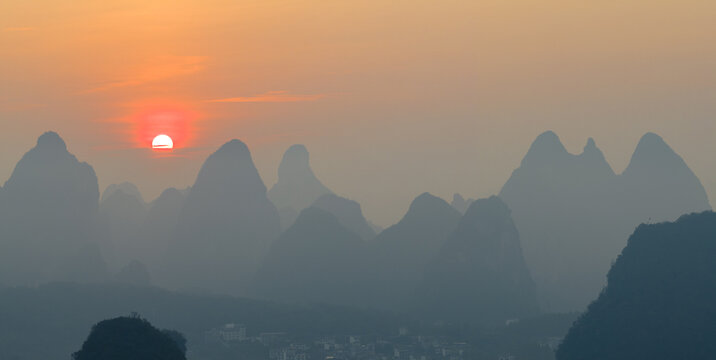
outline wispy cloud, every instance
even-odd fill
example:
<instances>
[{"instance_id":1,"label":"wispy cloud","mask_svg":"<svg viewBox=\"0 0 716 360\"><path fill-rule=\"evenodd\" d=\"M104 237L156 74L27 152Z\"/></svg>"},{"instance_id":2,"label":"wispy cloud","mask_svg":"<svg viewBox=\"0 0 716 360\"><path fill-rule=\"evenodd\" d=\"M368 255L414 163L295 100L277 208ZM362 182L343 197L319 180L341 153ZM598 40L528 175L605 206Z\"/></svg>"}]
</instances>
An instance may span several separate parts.
<instances>
[{"instance_id":1,"label":"wispy cloud","mask_svg":"<svg viewBox=\"0 0 716 360\"><path fill-rule=\"evenodd\" d=\"M209 100L206 102L229 103L256 103L279 102L298 102L315 101L327 96L324 94L312 94L308 95L302 94L291 94L286 91L270 91L262 94L250 96L226 98Z\"/></svg>"},{"instance_id":2,"label":"wispy cloud","mask_svg":"<svg viewBox=\"0 0 716 360\"><path fill-rule=\"evenodd\" d=\"M36 29L37 28L31 27L5 27L4 29L3 27L3 32L23 32L32 31Z\"/></svg>"},{"instance_id":3,"label":"wispy cloud","mask_svg":"<svg viewBox=\"0 0 716 360\"><path fill-rule=\"evenodd\" d=\"M81 93L92 93L127 87L132 87L160 81L175 77L189 75L201 71L205 68L208 57L204 56L169 56L154 59L149 65L144 66L122 80L112 81L84 91Z\"/></svg>"}]
</instances>

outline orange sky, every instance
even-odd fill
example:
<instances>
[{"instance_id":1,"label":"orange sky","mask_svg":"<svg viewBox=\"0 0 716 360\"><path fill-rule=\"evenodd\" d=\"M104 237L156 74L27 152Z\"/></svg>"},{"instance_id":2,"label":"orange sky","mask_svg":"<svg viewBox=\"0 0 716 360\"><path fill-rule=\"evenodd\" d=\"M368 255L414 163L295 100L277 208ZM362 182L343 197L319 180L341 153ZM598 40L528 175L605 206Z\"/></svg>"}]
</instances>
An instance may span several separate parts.
<instances>
[{"instance_id":1,"label":"orange sky","mask_svg":"<svg viewBox=\"0 0 716 360\"><path fill-rule=\"evenodd\" d=\"M13 166L43 130L58 130L77 157L94 165L102 186L126 180L136 183L148 199L155 197L164 187L191 185L202 160L222 143L236 137L248 143L267 187L273 184L281 154L292 143L307 144L316 173L333 191L361 202L368 217L385 226L399 218L413 197L426 190L448 199L456 191L469 196L484 196L497 192L536 135L547 129L556 130L571 151L578 152L591 135L618 172L623 169L639 137L646 131L658 132L682 155L704 183L711 198L716 200L716 119L716 2L642 0L593 2L557 0L411 1L212 1L5 1L0 6L0 179L8 178ZM148 149L154 131L172 132L178 148L171 156Z\"/></svg>"}]
</instances>

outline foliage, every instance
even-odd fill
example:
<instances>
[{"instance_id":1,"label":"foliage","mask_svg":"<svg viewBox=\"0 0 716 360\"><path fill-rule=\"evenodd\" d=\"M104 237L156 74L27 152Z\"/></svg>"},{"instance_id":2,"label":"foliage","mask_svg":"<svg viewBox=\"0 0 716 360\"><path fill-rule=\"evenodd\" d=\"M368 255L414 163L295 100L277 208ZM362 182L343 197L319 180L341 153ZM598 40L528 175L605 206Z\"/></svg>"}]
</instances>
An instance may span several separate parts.
<instances>
[{"instance_id":1,"label":"foliage","mask_svg":"<svg viewBox=\"0 0 716 360\"><path fill-rule=\"evenodd\" d=\"M180 333L173 331L161 331L152 326L148 321L137 316L129 317L120 317L102 321L93 326L90 334L80 350L72 355L73 360L185 360L185 338ZM182 349L175 339L184 341L181 345L184 349Z\"/></svg>"},{"instance_id":2,"label":"foliage","mask_svg":"<svg viewBox=\"0 0 716 360\"><path fill-rule=\"evenodd\" d=\"M706 212L682 216L677 222L646 225L639 226L629 240L628 244L612 267L608 275L608 284L597 300L590 305L587 312L572 327L557 353L558 360L623 359L703 359L716 357L716 261L716 213Z\"/></svg>"}]
</instances>

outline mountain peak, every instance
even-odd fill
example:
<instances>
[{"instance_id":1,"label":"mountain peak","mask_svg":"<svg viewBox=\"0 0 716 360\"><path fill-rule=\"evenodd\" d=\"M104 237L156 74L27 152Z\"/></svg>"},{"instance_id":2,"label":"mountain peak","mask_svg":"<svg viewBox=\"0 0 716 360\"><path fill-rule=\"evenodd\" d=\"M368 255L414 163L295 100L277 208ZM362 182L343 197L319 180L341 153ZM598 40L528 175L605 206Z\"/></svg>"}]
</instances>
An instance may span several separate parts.
<instances>
[{"instance_id":1,"label":"mountain peak","mask_svg":"<svg viewBox=\"0 0 716 360\"><path fill-rule=\"evenodd\" d=\"M108 186L102 194L100 202L104 202L106 200L111 196L118 191L120 191L126 194L137 198L140 202L144 202L142 195L137 186L130 182L125 182L118 184L112 184Z\"/></svg>"},{"instance_id":2,"label":"mountain peak","mask_svg":"<svg viewBox=\"0 0 716 360\"><path fill-rule=\"evenodd\" d=\"M660 136L654 133L648 132L642 136L632 156L629 164L624 173L628 174L635 171L643 171L647 169L653 169L664 168L672 166L687 167L683 160Z\"/></svg>"},{"instance_id":3,"label":"mountain peak","mask_svg":"<svg viewBox=\"0 0 716 360\"><path fill-rule=\"evenodd\" d=\"M278 175L280 177L290 175L289 173L296 170L311 171L310 166L310 156L305 146L301 144L295 144L288 148L284 154L281 162L279 166Z\"/></svg>"},{"instance_id":4,"label":"mountain peak","mask_svg":"<svg viewBox=\"0 0 716 360\"><path fill-rule=\"evenodd\" d=\"M364 240L372 240L376 235L372 228L368 225L367 221L363 215L360 204L356 201L341 197L331 193L323 195L317 199L313 206L329 212L337 218L341 224L358 235Z\"/></svg>"},{"instance_id":5,"label":"mountain peak","mask_svg":"<svg viewBox=\"0 0 716 360\"><path fill-rule=\"evenodd\" d=\"M582 162L582 166L585 166L585 170L592 170L585 173L589 175L592 179L606 179L615 175L613 170L606 160L601 150L596 145L594 139L590 137L587 141L582 153L578 157Z\"/></svg>"},{"instance_id":6,"label":"mountain peak","mask_svg":"<svg viewBox=\"0 0 716 360\"><path fill-rule=\"evenodd\" d=\"M442 199L429 193L430 192L424 192L418 196L414 199L410 206L412 208L418 206L423 206L429 204L443 203L446 202Z\"/></svg>"},{"instance_id":7,"label":"mountain peak","mask_svg":"<svg viewBox=\"0 0 716 360\"><path fill-rule=\"evenodd\" d=\"M222 145L219 149L209 156L202 166L196 180L195 186L208 186L208 184L213 183L211 186L219 186L225 190L236 191L246 190L248 193L252 193L259 197L265 196L265 187L256 169L249 149L246 144L239 140L234 139Z\"/></svg>"},{"instance_id":8,"label":"mountain peak","mask_svg":"<svg viewBox=\"0 0 716 360\"><path fill-rule=\"evenodd\" d=\"M278 169L279 182L282 179L287 179L299 177L306 177L315 178L310 166L310 156L306 147L301 144L295 144L288 148L284 154Z\"/></svg>"},{"instance_id":9,"label":"mountain peak","mask_svg":"<svg viewBox=\"0 0 716 360\"><path fill-rule=\"evenodd\" d=\"M408 211L404 217L406 219L413 218L424 220L430 214L434 214L437 212L450 212L457 211L444 200L427 192L425 192L414 199L411 204Z\"/></svg>"},{"instance_id":10,"label":"mountain peak","mask_svg":"<svg viewBox=\"0 0 716 360\"><path fill-rule=\"evenodd\" d=\"M266 196L266 188L254 164L248 147L240 140L230 140L205 160L192 187L183 203L173 238L168 250L167 267L173 278L168 281L187 286L234 294L240 293L245 288L269 244L280 232L279 218L276 209ZM203 266L210 263L210 267Z\"/></svg>"},{"instance_id":11,"label":"mountain peak","mask_svg":"<svg viewBox=\"0 0 716 360\"><path fill-rule=\"evenodd\" d=\"M664 151L673 152L670 146L664 141L662 137L656 134L651 132L646 132L640 139L638 143L636 148L635 153L639 151L643 152L647 152Z\"/></svg>"},{"instance_id":12,"label":"mountain peak","mask_svg":"<svg viewBox=\"0 0 716 360\"><path fill-rule=\"evenodd\" d=\"M67 152L66 144L62 138L55 132L51 131L47 131L38 138L37 143L37 148L50 151Z\"/></svg>"},{"instance_id":13,"label":"mountain peak","mask_svg":"<svg viewBox=\"0 0 716 360\"><path fill-rule=\"evenodd\" d=\"M538 136L533 142L523 160L521 164L529 163L536 161L542 161L552 159L555 157L560 157L569 154L556 133L552 131L546 131Z\"/></svg>"},{"instance_id":14,"label":"mountain peak","mask_svg":"<svg viewBox=\"0 0 716 360\"><path fill-rule=\"evenodd\" d=\"M268 191L268 197L279 210L283 210L286 213L297 213L313 204L317 199L326 194L332 194L332 192L318 180L311 169L309 152L304 145L296 144L288 148L284 154L278 169L278 182ZM286 219L286 226L293 221Z\"/></svg>"},{"instance_id":15,"label":"mountain peak","mask_svg":"<svg viewBox=\"0 0 716 360\"><path fill-rule=\"evenodd\" d=\"M474 201L460 221L452 234L443 245L438 255L426 270L418 293L424 311L439 320L456 320L486 324L503 324L506 319L518 318L537 312L537 305L534 284L523 257L518 233L506 204L499 197L494 196Z\"/></svg>"},{"instance_id":16,"label":"mountain peak","mask_svg":"<svg viewBox=\"0 0 716 360\"><path fill-rule=\"evenodd\" d=\"M216 155L220 155L224 154L229 155L250 155L250 151L248 147L245 143L240 140L236 139L232 139L221 146L214 154Z\"/></svg>"},{"instance_id":17,"label":"mountain peak","mask_svg":"<svg viewBox=\"0 0 716 360\"><path fill-rule=\"evenodd\" d=\"M589 137L583 151L586 152L590 151L599 150L596 146L594 139L591 137Z\"/></svg>"}]
</instances>

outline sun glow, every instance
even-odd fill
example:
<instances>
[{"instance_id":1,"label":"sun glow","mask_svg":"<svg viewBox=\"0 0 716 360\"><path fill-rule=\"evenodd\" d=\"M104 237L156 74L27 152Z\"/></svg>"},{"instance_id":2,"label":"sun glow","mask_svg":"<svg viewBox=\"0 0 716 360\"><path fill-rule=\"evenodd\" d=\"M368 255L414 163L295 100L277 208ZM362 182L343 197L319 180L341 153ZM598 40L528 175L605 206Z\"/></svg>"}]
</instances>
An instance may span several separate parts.
<instances>
[{"instance_id":1,"label":"sun glow","mask_svg":"<svg viewBox=\"0 0 716 360\"><path fill-rule=\"evenodd\" d=\"M173 141L168 135L162 134L155 136L152 142L152 148L155 149L173 149Z\"/></svg>"}]
</instances>

